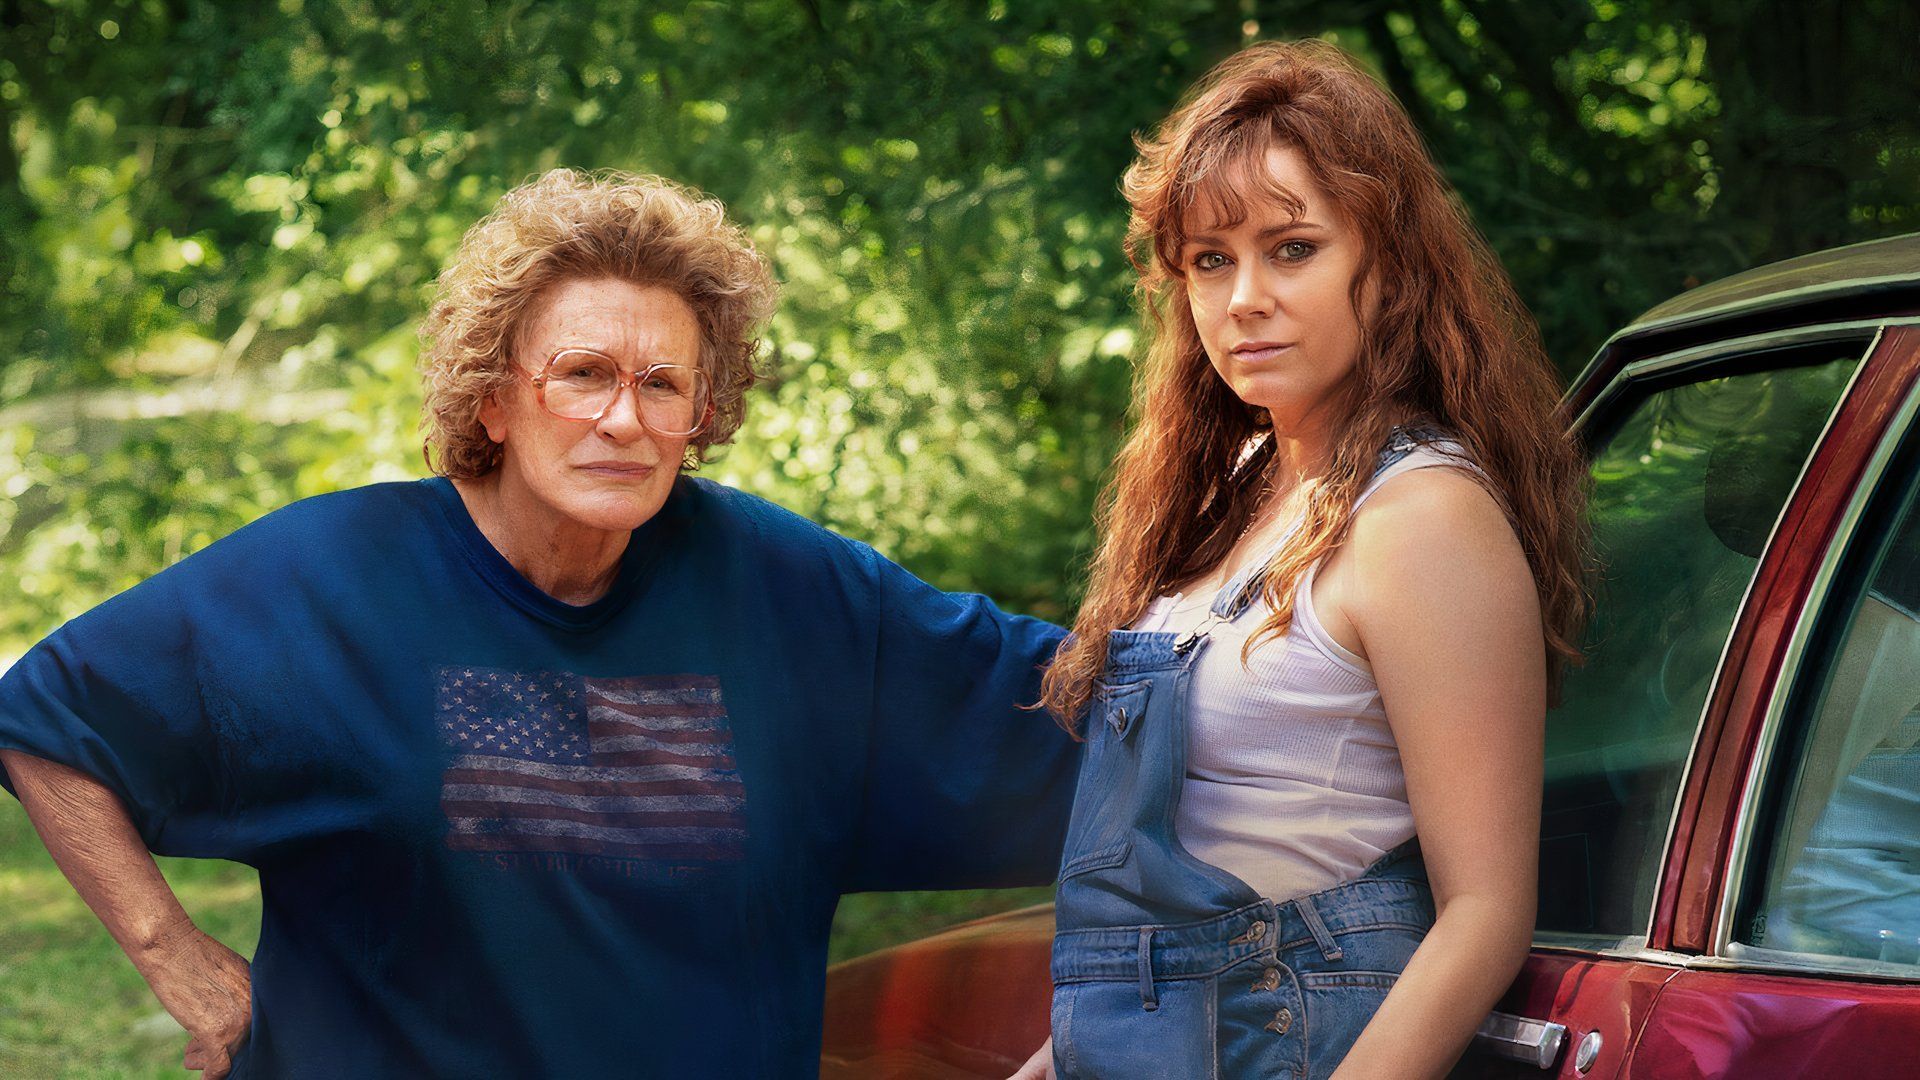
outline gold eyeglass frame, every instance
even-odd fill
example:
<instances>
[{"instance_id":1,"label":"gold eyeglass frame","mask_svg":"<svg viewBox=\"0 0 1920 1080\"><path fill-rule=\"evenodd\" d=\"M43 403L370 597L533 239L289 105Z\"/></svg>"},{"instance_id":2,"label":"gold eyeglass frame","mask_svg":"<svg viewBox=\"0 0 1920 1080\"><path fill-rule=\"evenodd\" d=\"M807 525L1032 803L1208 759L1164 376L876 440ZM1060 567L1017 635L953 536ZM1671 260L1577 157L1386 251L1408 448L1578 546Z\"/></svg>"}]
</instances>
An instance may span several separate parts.
<instances>
[{"instance_id":1,"label":"gold eyeglass frame","mask_svg":"<svg viewBox=\"0 0 1920 1080\"><path fill-rule=\"evenodd\" d=\"M668 438L694 438L709 427L716 413L710 377L700 368L678 363L657 363L632 373L625 373L611 357L594 350L570 347L558 350L549 357L538 375L532 375L515 363L514 369L534 386L537 401L543 410L560 419L585 423L597 423L607 415L631 386L634 393L636 418L649 433ZM607 362L617 372L616 384L606 406L592 417L574 417L561 414L547 404L545 386L556 363L570 354L580 354ZM641 382L664 367L691 370L706 383L706 402L699 420L691 430L683 433L661 431L648 421L640 404L639 390Z\"/></svg>"}]
</instances>

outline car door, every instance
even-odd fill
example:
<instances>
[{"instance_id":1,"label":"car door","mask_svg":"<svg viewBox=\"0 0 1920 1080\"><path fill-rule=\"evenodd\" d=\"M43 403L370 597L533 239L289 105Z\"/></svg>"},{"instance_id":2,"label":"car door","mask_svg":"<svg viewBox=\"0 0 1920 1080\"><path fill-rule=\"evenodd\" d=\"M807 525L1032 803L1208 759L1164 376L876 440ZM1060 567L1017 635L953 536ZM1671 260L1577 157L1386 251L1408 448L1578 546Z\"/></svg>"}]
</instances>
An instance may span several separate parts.
<instances>
[{"instance_id":1,"label":"car door","mask_svg":"<svg viewBox=\"0 0 1920 1080\"><path fill-rule=\"evenodd\" d=\"M1777 605L1776 645L1741 665L1775 669L1766 691L1732 703L1709 767L1726 796L1707 795L1681 879L1701 882L1675 905L1675 946L1697 952L1661 993L1633 1056L1635 1076L1845 1077L1855 1080L1920 1074L1920 421L1920 326L1889 327L1848 410L1861 418L1853 446L1834 455L1857 460L1857 479L1824 488L1817 498L1835 504L1830 539L1795 552L1804 581L1798 603Z\"/></svg>"},{"instance_id":2,"label":"car door","mask_svg":"<svg viewBox=\"0 0 1920 1080\"><path fill-rule=\"evenodd\" d=\"M1684 877L1675 838L1696 821L1703 781L1696 755L1713 748L1710 722L1720 704L1722 662L1747 620L1770 540L1874 338L1871 328L1841 326L1711 343L1636 361L1576 398L1592 402L1577 424L1592 461L1591 517L1599 572L1585 664L1569 673L1548 723L1536 948L1500 1008L1508 1023L1482 1034L1457 1076L1631 1077L1636 1042L1665 991L1691 958L1672 947L1671 922Z\"/></svg>"}]
</instances>

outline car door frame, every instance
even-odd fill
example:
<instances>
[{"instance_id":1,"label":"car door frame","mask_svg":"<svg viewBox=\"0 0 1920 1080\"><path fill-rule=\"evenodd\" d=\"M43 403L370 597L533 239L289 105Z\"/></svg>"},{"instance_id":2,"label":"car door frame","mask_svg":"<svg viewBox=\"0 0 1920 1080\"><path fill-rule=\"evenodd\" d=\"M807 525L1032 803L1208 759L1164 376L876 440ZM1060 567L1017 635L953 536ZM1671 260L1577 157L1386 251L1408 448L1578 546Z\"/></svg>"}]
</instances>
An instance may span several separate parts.
<instances>
[{"instance_id":1,"label":"car door frame","mask_svg":"<svg viewBox=\"0 0 1920 1080\"><path fill-rule=\"evenodd\" d=\"M1764 733L1770 757L1784 707L1804 656L1806 640L1839 557L1872 493L1872 486L1910 421L1920 380L1920 318L1899 318L1815 328L1875 328L1873 341L1777 522L1730 638L1685 778L1648 942L1685 954L1716 956L1722 953L1752 831L1758 791L1768 760L1761 755Z\"/></svg>"},{"instance_id":2,"label":"car door frame","mask_svg":"<svg viewBox=\"0 0 1920 1080\"><path fill-rule=\"evenodd\" d=\"M1684 971L1704 961L1720 962L1696 924L1700 912L1715 915L1729 868L1730 840L1753 744L1755 698L1763 710L1785 670L1782 651L1868 461L1913 383L1920 363L1909 351L1888 347L1887 319L1842 320L1776 328L1634 356L1616 341L1604 349L1567 399L1573 434L1589 449L1620 406L1640 398L1648 387L1691 375L1704 380L1763 368L1766 354L1787 348L1855 338L1865 343L1860 360L1827 419L1774 523L1723 646L1674 801L1646 934L1621 937L1538 932L1526 967L1501 1005L1503 1011L1564 1026L1566 1049L1552 1062L1558 1075L1586 1077L1631 1076L1633 1054L1669 983ZM1741 784L1729 791L1729 757Z\"/></svg>"},{"instance_id":3,"label":"car door frame","mask_svg":"<svg viewBox=\"0 0 1920 1080\"><path fill-rule=\"evenodd\" d=\"M1807 491L1802 525L1816 541L1794 547L1795 533L1783 532L1789 572L1781 600L1759 610L1764 624L1736 673L1697 808L1698 818L1675 891L1672 931L1675 943L1692 952L1698 934L1705 938L1656 1004L1639 1042L1666 1075L1709 1075L1707 1069L1729 1068L1744 1076L1803 1076L1808 1067L1861 1079L1908 1074L1912 1061L1889 1062L1883 1039L1920 1036L1920 980L1909 965L1774 951L1740 944L1735 924L1749 874L1764 864L1763 826L1782 742L1807 677L1820 678L1823 657L1809 655L1811 641L1828 618L1837 574L1863 537L1859 523L1886 493L1882 486L1894 464L1920 434L1920 318L1887 319L1868 359L1877 365L1850 400L1856 425L1835 433L1834 484Z\"/></svg>"}]
</instances>

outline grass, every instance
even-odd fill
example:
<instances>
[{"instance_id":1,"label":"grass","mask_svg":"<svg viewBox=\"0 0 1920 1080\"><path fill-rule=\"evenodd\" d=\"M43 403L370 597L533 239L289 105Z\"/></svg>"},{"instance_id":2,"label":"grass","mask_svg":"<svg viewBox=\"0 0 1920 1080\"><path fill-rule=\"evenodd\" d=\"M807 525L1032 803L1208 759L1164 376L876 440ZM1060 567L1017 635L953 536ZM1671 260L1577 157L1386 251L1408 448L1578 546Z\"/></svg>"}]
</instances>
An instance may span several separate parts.
<instances>
[{"instance_id":1,"label":"grass","mask_svg":"<svg viewBox=\"0 0 1920 1080\"><path fill-rule=\"evenodd\" d=\"M0 1077L180 1077L185 1035L164 1011L111 938L61 876L16 802L0 797ZM186 909L203 929L248 956L259 933L259 899L253 870L235 864L163 858L160 865Z\"/></svg>"},{"instance_id":2,"label":"grass","mask_svg":"<svg viewBox=\"0 0 1920 1080\"><path fill-rule=\"evenodd\" d=\"M58 872L16 801L0 796L0 1077L71 1078L178 1078L191 1075L178 1065L186 1040L107 933ZM835 922L829 954L838 960L920 937L952 924L1049 899L1049 888L937 893L865 894L845 898ZM260 903L255 875L249 867L216 861L161 859L162 870L198 926L248 957L258 937Z\"/></svg>"},{"instance_id":3,"label":"grass","mask_svg":"<svg viewBox=\"0 0 1920 1080\"><path fill-rule=\"evenodd\" d=\"M830 943L829 962L835 962L922 937L945 927L1008 910L1053 901L1052 887L1017 889L906 893L873 893L844 896L837 913Z\"/></svg>"}]
</instances>

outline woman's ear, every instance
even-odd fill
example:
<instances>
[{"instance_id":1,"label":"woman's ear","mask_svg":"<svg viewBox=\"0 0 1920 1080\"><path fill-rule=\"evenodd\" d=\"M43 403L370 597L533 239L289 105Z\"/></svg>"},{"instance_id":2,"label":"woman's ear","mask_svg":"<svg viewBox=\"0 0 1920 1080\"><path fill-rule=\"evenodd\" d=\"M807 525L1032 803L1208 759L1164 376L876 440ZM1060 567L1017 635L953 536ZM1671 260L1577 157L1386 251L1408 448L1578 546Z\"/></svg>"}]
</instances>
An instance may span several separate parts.
<instances>
[{"instance_id":1,"label":"woman's ear","mask_svg":"<svg viewBox=\"0 0 1920 1080\"><path fill-rule=\"evenodd\" d=\"M507 411L499 398L509 387L502 387L485 398L478 412L478 418L490 441L496 444L504 444L507 437Z\"/></svg>"},{"instance_id":2,"label":"woman's ear","mask_svg":"<svg viewBox=\"0 0 1920 1080\"><path fill-rule=\"evenodd\" d=\"M1377 263L1368 269L1358 288L1349 292L1355 313L1363 326L1375 327L1380 313L1394 304L1398 296L1394 280L1383 275Z\"/></svg>"}]
</instances>

